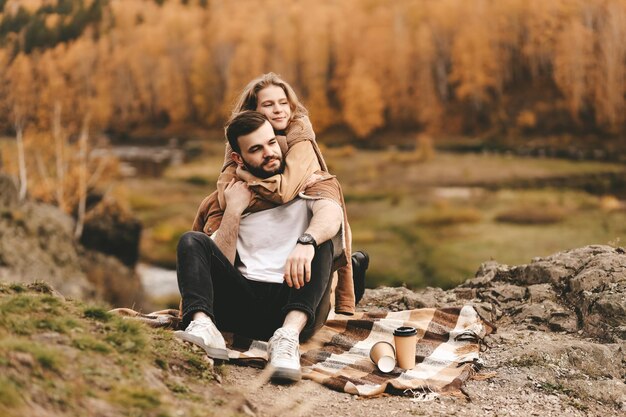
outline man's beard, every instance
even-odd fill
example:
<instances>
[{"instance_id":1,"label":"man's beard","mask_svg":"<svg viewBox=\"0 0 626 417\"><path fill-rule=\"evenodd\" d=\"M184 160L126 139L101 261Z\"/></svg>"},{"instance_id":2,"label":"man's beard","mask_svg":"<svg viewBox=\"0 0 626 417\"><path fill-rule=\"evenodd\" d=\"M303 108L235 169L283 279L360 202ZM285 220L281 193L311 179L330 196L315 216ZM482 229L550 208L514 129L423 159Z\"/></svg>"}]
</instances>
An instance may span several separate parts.
<instances>
[{"instance_id":1,"label":"man's beard","mask_svg":"<svg viewBox=\"0 0 626 417\"><path fill-rule=\"evenodd\" d=\"M255 166L249 163L242 158L243 163L247 171L256 177L260 178L265 179L277 174L283 174L285 167L285 160L279 156L278 158L280 161L279 167L272 171L268 171L263 168L263 165L277 158L272 158L264 160L261 166Z\"/></svg>"}]
</instances>

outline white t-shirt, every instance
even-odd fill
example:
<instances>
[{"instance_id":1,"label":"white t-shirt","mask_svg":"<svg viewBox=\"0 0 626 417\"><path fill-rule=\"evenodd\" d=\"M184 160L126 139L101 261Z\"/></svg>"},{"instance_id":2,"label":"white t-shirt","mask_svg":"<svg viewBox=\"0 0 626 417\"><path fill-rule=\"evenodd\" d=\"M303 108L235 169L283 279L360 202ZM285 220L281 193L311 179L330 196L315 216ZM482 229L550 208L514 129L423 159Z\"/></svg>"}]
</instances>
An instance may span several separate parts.
<instances>
[{"instance_id":1,"label":"white t-shirt","mask_svg":"<svg viewBox=\"0 0 626 417\"><path fill-rule=\"evenodd\" d=\"M296 198L292 202L270 209L245 215L240 222L237 244L237 251L240 261L236 265L242 274L249 280L273 283L284 283L284 268L287 258L297 244L297 240L308 228L312 215L312 206L315 201Z\"/></svg>"}]
</instances>

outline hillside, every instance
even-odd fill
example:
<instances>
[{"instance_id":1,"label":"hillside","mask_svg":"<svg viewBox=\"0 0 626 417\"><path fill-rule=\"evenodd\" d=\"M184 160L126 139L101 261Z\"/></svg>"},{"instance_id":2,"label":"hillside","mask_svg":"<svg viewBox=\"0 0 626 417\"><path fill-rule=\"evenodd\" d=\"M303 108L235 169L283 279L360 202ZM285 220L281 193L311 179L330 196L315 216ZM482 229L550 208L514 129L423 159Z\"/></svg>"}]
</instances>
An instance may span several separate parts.
<instances>
[{"instance_id":1,"label":"hillside","mask_svg":"<svg viewBox=\"0 0 626 417\"><path fill-rule=\"evenodd\" d=\"M509 266L492 262L484 264L474 278L449 291L431 288L413 292L405 288L383 287L368 291L358 307L363 311L407 309L471 304L498 326L497 334L488 337L482 357L483 371L464 386L465 399L433 396L395 396L361 400L357 396L332 391L312 381L302 381L293 387L266 383L267 374L259 369L228 364L215 368L202 354L173 339L171 330L158 330L108 314L105 308L65 299L44 283L25 285L0 283L0 414L8 416L81 416L88 408L90 416L211 416L242 415L265 416L359 417L365 415L411 416L468 415L495 416L539 415L544 416L608 416L626 412L626 332L626 255L623 249L604 246L591 246L535 259L527 265Z\"/></svg>"},{"instance_id":2,"label":"hillside","mask_svg":"<svg viewBox=\"0 0 626 417\"><path fill-rule=\"evenodd\" d=\"M211 416L238 415L236 410L246 403L241 395L224 389L219 384L222 368L213 366L206 358L175 339L170 330L155 330L138 323L110 315L106 308L73 300L66 300L44 282L27 285L0 283L0 414L4 416L131 416Z\"/></svg>"}]
</instances>

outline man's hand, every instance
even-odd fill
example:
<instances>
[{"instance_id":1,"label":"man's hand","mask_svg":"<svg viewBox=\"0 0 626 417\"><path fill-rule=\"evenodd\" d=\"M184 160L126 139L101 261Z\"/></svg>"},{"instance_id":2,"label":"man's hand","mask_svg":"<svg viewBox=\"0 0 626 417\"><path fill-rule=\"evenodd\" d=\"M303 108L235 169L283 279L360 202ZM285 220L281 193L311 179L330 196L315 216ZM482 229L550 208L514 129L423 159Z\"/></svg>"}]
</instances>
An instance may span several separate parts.
<instances>
[{"instance_id":1,"label":"man's hand","mask_svg":"<svg viewBox=\"0 0 626 417\"><path fill-rule=\"evenodd\" d=\"M294 249L288 257L285 266L285 272L284 277L285 281L289 287L294 287L298 289L304 286L305 282L308 283L311 277L311 263L315 254L315 248L311 245L297 244Z\"/></svg>"},{"instance_id":2,"label":"man's hand","mask_svg":"<svg viewBox=\"0 0 626 417\"><path fill-rule=\"evenodd\" d=\"M245 182L241 181L237 181L233 178L224 190L224 194L226 206L225 209L230 211L234 214L241 215L243 212L249 205L252 198L252 193Z\"/></svg>"}]
</instances>

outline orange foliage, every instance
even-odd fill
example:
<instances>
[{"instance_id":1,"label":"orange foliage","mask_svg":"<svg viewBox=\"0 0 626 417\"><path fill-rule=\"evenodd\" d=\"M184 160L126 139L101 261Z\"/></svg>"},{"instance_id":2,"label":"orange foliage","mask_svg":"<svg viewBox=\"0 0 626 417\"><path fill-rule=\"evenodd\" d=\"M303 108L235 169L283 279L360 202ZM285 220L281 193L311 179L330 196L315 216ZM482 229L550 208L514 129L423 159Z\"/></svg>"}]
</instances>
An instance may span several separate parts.
<instances>
[{"instance_id":1,"label":"orange foliage","mask_svg":"<svg viewBox=\"0 0 626 417\"><path fill-rule=\"evenodd\" d=\"M112 128L119 131L142 125L188 125L221 126L245 83L262 73L274 70L292 84L309 110L317 133L335 125L348 125L358 137L366 137L376 129L390 127L432 131L477 127L476 114L481 114L485 130L500 122L505 128L516 125L514 116L543 102L550 108L536 114L536 126L545 126L551 115L565 105L573 121L601 132L619 133L625 129L626 0L472 0L409 0L392 2L381 0L280 0L200 1L166 0L160 5L153 0L110 0L100 23L72 42L29 54L37 103L26 111L39 129L50 129L51 109L61 102L64 125L72 133L80 129L80 120L87 111L91 116L92 128ZM0 105L16 111L16 92L7 86L12 69L24 64L24 55L19 52L22 33L7 35L0 61L1 90ZM5 2L5 16L13 16L21 4L34 11L47 2ZM6 128L13 124L10 111L0 112L0 123ZM43 20L50 29L60 17L51 13Z\"/></svg>"}]
</instances>

